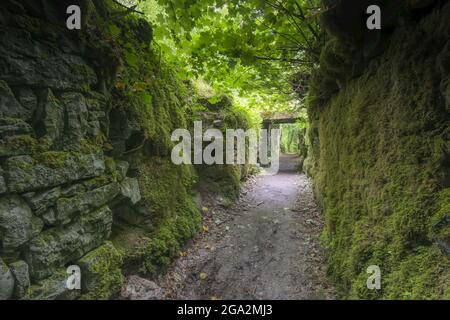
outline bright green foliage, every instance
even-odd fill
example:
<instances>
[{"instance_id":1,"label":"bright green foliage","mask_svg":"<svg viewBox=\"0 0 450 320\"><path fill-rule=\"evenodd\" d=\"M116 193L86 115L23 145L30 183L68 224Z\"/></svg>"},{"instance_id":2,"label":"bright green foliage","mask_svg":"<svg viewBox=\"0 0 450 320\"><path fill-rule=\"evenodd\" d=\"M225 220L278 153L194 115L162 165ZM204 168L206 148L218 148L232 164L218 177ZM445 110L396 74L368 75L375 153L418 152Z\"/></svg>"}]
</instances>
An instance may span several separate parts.
<instances>
[{"instance_id":1,"label":"bright green foliage","mask_svg":"<svg viewBox=\"0 0 450 320\"><path fill-rule=\"evenodd\" d=\"M240 100L246 107L267 110L285 108L296 100L291 88L302 90L296 82L297 74L309 74L311 68L318 60L322 38L318 25L319 4L317 0L281 1L256 0L244 1L203 0L199 1L185 0L151 0L129 1L122 0L128 7L136 3L154 27L154 42L172 68L184 79L198 78L210 82L218 92L227 94Z\"/></svg>"},{"instance_id":2,"label":"bright green foliage","mask_svg":"<svg viewBox=\"0 0 450 320\"><path fill-rule=\"evenodd\" d=\"M281 133L281 140L280 144L281 152L289 154L300 154L306 156L305 151L306 153L306 146L304 141L304 137L306 129L304 123L296 123L294 124L284 124L280 125Z\"/></svg>"}]
</instances>

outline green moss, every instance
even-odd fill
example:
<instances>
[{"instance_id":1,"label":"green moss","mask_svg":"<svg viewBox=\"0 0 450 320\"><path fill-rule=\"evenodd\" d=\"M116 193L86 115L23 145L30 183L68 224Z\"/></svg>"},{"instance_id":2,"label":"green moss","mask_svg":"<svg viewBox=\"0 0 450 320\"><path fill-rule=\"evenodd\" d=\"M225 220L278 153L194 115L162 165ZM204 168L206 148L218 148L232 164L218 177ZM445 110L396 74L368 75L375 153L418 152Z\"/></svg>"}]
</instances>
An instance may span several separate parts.
<instances>
[{"instance_id":1,"label":"green moss","mask_svg":"<svg viewBox=\"0 0 450 320\"><path fill-rule=\"evenodd\" d=\"M446 216L450 216L450 188L446 188L439 193L437 202L436 207L436 211L432 218L431 217L429 232L429 237L432 239L450 239L450 225L442 225L441 227L441 222Z\"/></svg>"},{"instance_id":2,"label":"green moss","mask_svg":"<svg viewBox=\"0 0 450 320\"><path fill-rule=\"evenodd\" d=\"M21 158L10 158L8 163L11 167L15 167L23 170L26 171L32 168L36 165L36 161L33 159L32 158L29 162L28 159L25 160Z\"/></svg>"},{"instance_id":3,"label":"green moss","mask_svg":"<svg viewBox=\"0 0 450 320\"><path fill-rule=\"evenodd\" d=\"M232 203L236 199L239 194L240 187L243 176L243 170L246 165L220 165L208 166L204 165L198 167L199 174L201 178L201 185L204 191L221 195L227 202Z\"/></svg>"},{"instance_id":4,"label":"green moss","mask_svg":"<svg viewBox=\"0 0 450 320\"><path fill-rule=\"evenodd\" d=\"M82 295L80 299L87 300L107 299L118 292L119 292L124 280L121 269L123 262L123 257L111 242L107 241L105 244L90 252L82 258L78 262L82 271L82 277L83 289L86 293Z\"/></svg>"},{"instance_id":5,"label":"green moss","mask_svg":"<svg viewBox=\"0 0 450 320\"><path fill-rule=\"evenodd\" d=\"M201 215L193 200L191 192L194 188L198 177L191 166L174 166L170 160L157 157L151 157L140 165L138 178L142 197L140 211L145 211L145 217L151 217L151 230L143 226L136 227L121 224L117 224L113 231L114 242L120 249L127 265L138 265L142 264L144 268L139 270L152 277L165 270L179 253L184 244L198 232L201 220ZM146 220L147 226L150 222Z\"/></svg>"},{"instance_id":6,"label":"green moss","mask_svg":"<svg viewBox=\"0 0 450 320\"><path fill-rule=\"evenodd\" d=\"M65 160L68 154L67 152L55 151L49 151L41 153L40 153L34 156L34 158L37 162L49 167L54 168L60 168L64 166L65 164Z\"/></svg>"},{"instance_id":7,"label":"green moss","mask_svg":"<svg viewBox=\"0 0 450 320\"><path fill-rule=\"evenodd\" d=\"M116 180L114 180L114 176L110 175L102 175L95 177L95 178L84 181L83 184L88 190L92 190L99 187L104 186L113 182L116 182Z\"/></svg>"},{"instance_id":8,"label":"green moss","mask_svg":"<svg viewBox=\"0 0 450 320\"><path fill-rule=\"evenodd\" d=\"M260 120L259 116L247 109L233 102L229 97L215 94L214 92L209 92L208 99L201 97L198 100L203 109L196 110L201 114L200 119L207 123L213 119L223 119L220 128L226 138L226 129L242 129L244 130L253 129L257 130L260 126ZM202 191L218 194L222 196L224 205L231 205L239 194L241 182L252 170L252 165L248 163L241 165L215 165L211 166L205 165L200 165L196 166L199 173L201 183L200 184ZM248 155L248 145L245 153ZM224 139L224 147L226 144L226 139Z\"/></svg>"},{"instance_id":9,"label":"green moss","mask_svg":"<svg viewBox=\"0 0 450 320\"><path fill-rule=\"evenodd\" d=\"M329 273L342 297L346 298L395 299L437 299L448 298L450 283L450 266L448 258L434 245L435 239L449 236L448 228L432 228L449 211L448 170L448 147L449 117L435 88L440 80L435 73L435 57L427 50L417 50L414 30L404 30L394 35L391 48L378 60L372 62L361 77L341 83L340 90L333 95L327 84L325 74L319 74L317 79L313 79L309 113L311 124L308 134L309 149L308 171L314 178L316 195L324 210L326 225L322 238L328 250ZM370 265L377 265L381 267L383 290L370 292L366 287L366 268ZM330 93L324 97L320 95L320 90Z\"/></svg>"},{"instance_id":10,"label":"green moss","mask_svg":"<svg viewBox=\"0 0 450 320\"><path fill-rule=\"evenodd\" d=\"M385 288L382 296L388 299L450 299L450 274L448 271L450 265L449 261L442 259L442 254L438 247L419 247L414 250L412 254L408 255L393 272L387 275L385 279Z\"/></svg>"},{"instance_id":11,"label":"green moss","mask_svg":"<svg viewBox=\"0 0 450 320\"><path fill-rule=\"evenodd\" d=\"M192 194L199 180L194 166L175 166L169 158L173 143L170 138L173 131L178 128L188 128L195 116L191 92L189 86L181 81L149 46L151 28L131 15L123 19L114 20L102 18L95 23L105 32L105 37L111 41L98 41L99 45L91 40L91 44L99 54L105 51L99 46L104 44L109 54L114 53L114 57L120 60L119 72L113 79L113 108L126 113L128 122L138 126L142 140L135 143L140 146L123 157L130 163L130 169L138 178L142 199L137 208L131 208L129 214L138 216L131 221L144 221L138 227L116 218L113 233L114 242L119 247L127 265L140 265L143 260L146 273L153 276L167 267L178 254L185 242L197 232L200 225L201 216L193 201ZM225 127L236 128L249 128L253 119L245 109L231 103L230 99L224 96L211 97L206 102L210 107L225 113ZM224 177L223 181L217 181L217 189L226 194L238 194L240 178L248 172L248 166L225 166L215 168ZM112 160L106 158L106 169L114 178L115 166ZM98 12L112 9L105 5L96 5Z\"/></svg>"},{"instance_id":12,"label":"green moss","mask_svg":"<svg viewBox=\"0 0 450 320\"><path fill-rule=\"evenodd\" d=\"M174 166L168 157L173 144L170 139L171 133L177 128L187 127L187 117L190 106L186 98L184 84L178 80L148 45L150 27L135 17L129 16L121 20L100 19L97 24L102 26L112 43L105 44L121 61L122 68L115 78L113 94L114 108L124 109L130 120L139 125L143 139L141 147L135 153L132 160L128 159L131 165L137 172L142 198L140 211L145 211L145 219L151 217L150 222L142 229L116 223L113 235L127 263L136 263L143 258L147 272L153 275L157 270L162 270L177 254L184 242L194 235L200 223L200 215L193 202L191 192L194 188L197 178L195 171L191 166ZM106 168L114 178L116 170L114 160L106 158ZM102 10L111 10L106 6L101 6ZM144 34L138 30L145 30Z\"/></svg>"},{"instance_id":13,"label":"green moss","mask_svg":"<svg viewBox=\"0 0 450 320\"><path fill-rule=\"evenodd\" d=\"M102 135L100 135L96 137L96 141L94 142L90 141L86 139L81 139L80 142L80 152L84 154L95 153L96 153L102 150L102 146L105 141L105 137Z\"/></svg>"},{"instance_id":14,"label":"green moss","mask_svg":"<svg viewBox=\"0 0 450 320\"><path fill-rule=\"evenodd\" d=\"M329 40L321 52L320 61L320 65L323 79L330 79L325 81L331 81L331 78L338 86L342 86L345 81L350 77L352 72L347 71L352 69L352 63L353 63L351 54L348 51L348 46L343 46L338 39L334 39ZM330 93L334 92L331 89Z\"/></svg>"},{"instance_id":15,"label":"green moss","mask_svg":"<svg viewBox=\"0 0 450 320\"><path fill-rule=\"evenodd\" d=\"M68 290L66 286L68 275L65 268L59 269L49 277L31 285L24 297L20 298L23 300L53 300L57 299L64 300L71 300L78 299L80 295L80 290Z\"/></svg>"},{"instance_id":16,"label":"green moss","mask_svg":"<svg viewBox=\"0 0 450 320\"><path fill-rule=\"evenodd\" d=\"M168 267L174 258L178 256L187 240L194 236L198 232L201 219L198 208L197 209L191 199L183 206L178 206L176 216L167 220L153 232L148 243L144 249L144 264L147 274L154 276Z\"/></svg>"},{"instance_id":17,"label":"green moss","mask_svg":"<svg viewBox=\"0 0 450 320\"><path fill-rule=\"evenodd\" d=\"M110 176L112 181L117 182L118 178L118 175L116 163L114 159L110 157L105 157L105 165L106 171Z\"/></svg>"},{"instance_id":18,"label":"green moss","mask_svg":"<svg viewBox=\"0 0 450 320\"><path fill-rule=\"evenodd\" d=\"M40 144L35 138L30 135L16 135L18 136L8 137L0 141L0 156L8 156L24 154L31 154L45 150L45 144Z\"/></svg>"},{"instance_id":19,"label":"green moss","mask_svg":"<svg viewBox=\"0 0 450 320\"><path fill-rule=\"evenodd\" d=\"M164 159L157 157L150 157L139 169L139 182L142 196L146 209L153 213L156 224L168 217L173 216L176 212L177 206L182 206L187 203L191 198L190 190L192 190L197 180L197 176L192 166L176 166L168 159Z\"/></svg>"},{"instance_id":20,"label":"green moss","mask_svg":"<svg viewBox=\"0 0 450 320\"><path fill-rule=\"evenodd\" d=\"M107 171L112 172L116 170L116 164L115 160L111 157L105 157L105 166Z\"/></svg>"},{"instance_id":21,"label":"green moss","mask_svg":"<svg viewBox=\"0 0 450 320\"><path fill-rule=\"evenodd\" d=\"M149 232L138 226L132 226L124 224L120 224L116 221L112 233L111 240L114 245L120 253L123 258L124 264L126 266L131 266L142 265L143 261L144 249L147 245L150 240L148 237L148 233Z\"/></svg>"}]
</instances>

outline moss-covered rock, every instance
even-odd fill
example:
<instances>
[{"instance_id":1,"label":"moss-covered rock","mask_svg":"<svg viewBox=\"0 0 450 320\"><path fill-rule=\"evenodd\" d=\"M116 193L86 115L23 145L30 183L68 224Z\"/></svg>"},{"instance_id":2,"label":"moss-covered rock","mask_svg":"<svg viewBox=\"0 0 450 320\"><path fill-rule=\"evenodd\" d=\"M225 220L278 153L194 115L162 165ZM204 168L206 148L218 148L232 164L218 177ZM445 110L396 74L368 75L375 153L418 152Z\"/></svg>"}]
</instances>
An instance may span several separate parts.
<instances>
[{"instance_id":1,"label":"moss-covered rock","mask_svg":"<svg viewBox=\"0 0 450 320\"><path fill-rule=\"evenodd\" d=\"M0 198L0 243L2 244L1 251L12 251L17 249L30 240L33 235L33 215L29 207L24 200L17 196L4 196Z\"/></svg>"},{"instance_id":2,"label":"moss-covered rock","mask_svg":"<svg viewBox=\"0 0 450 320\"><path fill-rule=\"evenodd\" d=\"M176 215L166 220L153 232L151 237L145 246L143 251L144 255L144 265L148 274L153 276L167 268L175 257L177 257L182 250L183 245L198 232L200 226L201 218L199 211L191 198L182 206L178 206Z\"/></svg>"},{"instance_id":3,"label":"moss-covered rock","mask_svg":"<svg viewBox=\"0 0 450 320\"><path fill-rule=\"evenodd\" d=\"M33 280L38 280L43 279L53 274L61 266L69 262L80 258L88 252L101 245L110 235L112 223L112 211L106 206L95 211L81 214L79 219L64 228L52 228L43 232L33 239L31 241L25 253L25 259L30 268L30 273Z\"/></svg>"},{"instance_id":4,"label":"moss-covered rock","mask_svg":"<svg viewBox=\"0 0 450 320\"><path fill-rule=\"evenodd\" d=\"M29 191L51 187L101 175L105 169L103 157L103 153L91 154L84 154L60 152L46 152L35 157L27 156L19 156L8 158L5 163L5 169L8 182L8 187L10 191L17 192Z\"/></svg>"},{"instance_id":5,"label":"moss-covered rock","mask_svg":"<svg viewBox=\"0 0 450 320\"><path fill-rule=\"evenodd\" d=\"M123 261L121 255L111 242L107 241L101 246L90 252L80 259L76 264L80 266L82 277L82 286L83 294L80 299L107 299L119 292L124 280L121 269Z\"/></svg>"},{"instance_id":6,"label":"moss-covered rock","mask_svg":"<svg viewBox=\"0 0 450 320\"><path fill-rule=\"evenodd\" d=\"M14 293L14 297L19 299L25 296L30 286L30 282L29 269L27 264L24 260L20 260L14 262L9 265L11 272L13 275L15 280Z\"/></svg>"},{"instance_id":7,"label":"moss-covered rock","mask_svg":"<svg viewBox=\"0 0 450 320\"><path fill-rule=\"evenodd\" d=\"M199 229L201 217L199 211L193 202L191 191L196 180L196 175L192 167L177 166L172 164L170 160L155 157L140 166L139 182L142 198L139 209L127 216L127 211L118 211L119 217L131 224L137 225L147 231L140 236L123 241L122 235L118 234L115 242L122 250L126 259L130 261L143 260L146 273L153 276L158 272L164 270L178 254L185 242L195 234Z\"/></svg>"},{"instance_id":8,"label":"moss-covered rock","mask_svg":"<svg viewBox=\"0 0 450 320\"><path fill-rule=\"evenodd\" d=\"M316 194L323 207L326 223L323 240L328 249L329 273L340 293L344 298L435 299L448 298L450 283L450 259L437 247L438 240L448 239L448 226L434 227L447 214L449 203L449 139L450 117L440 90L441 75L436 66L436 59L445 48L449 31L442 31L441 22L447 20L450 13L450 4L425 15L421 22L406 22L393 33L389 47L379 59L372 60L360 78L346 80L338 91L321 100L314 99L308 108L311 124L309 129L310 157L308 167L314 179ZM369 291L366 286L367 275L366 270L369 265L379 265L382 272L382 290ZM313 95L322 88L329 90L322 79L314 83Z\"/></svg>"},{"instance_id":9,"label":"moss-covered rock","mask_svg":"<svg viewBox=\"0 0 450 320\"><path fill-rule=\"evenodd\" d=\"M3 118L7 117L16 118L22 118L29 119L31 115L29 111L20 104L16 99L10 88L6 82L0 79L0 114Z\"/></svg>"},{"instance_id":10,"label":"moss-covered rock","mask_svg":"<svg viewBox=\"0 0 450 320\"><path fill-rule=\"evenodd\" d=\"M26 134L27 135L22 135L9 136L4 138L0 140L0 156L6 157L7 156L16 156L21 155L32 154L38 150L39 150L38 141L30 135Z\"/></svg>"},{"instance_id":11,"label":"moss-covered rock","mask_svg":"<svg viewBox=\"0 0 450 320\"><path fill-rule=\"evenodd\" d=\"M14 278L10 270L6 264L5 264L1 258L0 259L0 300L5 300L11 298L13 294L14 290Z\"/></svg>"},{"instance_id":12,"label":"moss-covered rock","mask_svg":"<svg viewBox=\"0 0 450 320\"><path fill-rule=\"evenodd\" d=\"M120 189L118 183L112 183L106 185L70 198L59 198L56 202L57 221L66 224L72 220L74 216L90 212L105 205L114 199L119 193Z\"/></svg>"},{"instance_id":13,"label":"moss-covered rock","mask_svg":"<svg viewBox=\"0 0 450 320\"><path fill-rule=\"evenodd\" d=\"M71 300L78 299L81 294L81 290L76 289L70 290L67 286L67 282L69 275L64 268L60 268L55 271L52 275L45 279L33 283L30 287L27 292L22 298L24 300Z\"/></svg>"}]
</instances>

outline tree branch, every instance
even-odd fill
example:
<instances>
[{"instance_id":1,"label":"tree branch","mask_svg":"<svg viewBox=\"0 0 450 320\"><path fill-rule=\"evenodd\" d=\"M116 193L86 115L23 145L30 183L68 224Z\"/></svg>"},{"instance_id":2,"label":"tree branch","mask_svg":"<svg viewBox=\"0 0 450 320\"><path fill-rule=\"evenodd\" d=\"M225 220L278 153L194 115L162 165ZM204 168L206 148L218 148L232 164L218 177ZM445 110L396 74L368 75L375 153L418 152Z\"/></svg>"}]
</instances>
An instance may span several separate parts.
<instances>
[{"instance_id":1,"label":"tree branch","mask_svg":"<svg viewBox=\"0 0 450 320\"><path fill-rule=\"evenodd\" d=\"M128 14L132 12L144 15L144 13L140 11L136 10L137 6L138 6L137 4L131 7L128 7L120 2L116 0L111 0L115 3L122 7L127 9L125 13L123 14Z\"/></svg>"},{"instance_id":2,"label":"tree branch","mask_svg":"<svg viewBox=\"0 0 450 320\"><path fill-rule=\"evenodd\" d=\"M255 58L259 60L274 61L292 62L295 62L306 63L307 61L301 59L283 58L268 57L262 56L255 56Z\"/></svg>"}]
</instances>

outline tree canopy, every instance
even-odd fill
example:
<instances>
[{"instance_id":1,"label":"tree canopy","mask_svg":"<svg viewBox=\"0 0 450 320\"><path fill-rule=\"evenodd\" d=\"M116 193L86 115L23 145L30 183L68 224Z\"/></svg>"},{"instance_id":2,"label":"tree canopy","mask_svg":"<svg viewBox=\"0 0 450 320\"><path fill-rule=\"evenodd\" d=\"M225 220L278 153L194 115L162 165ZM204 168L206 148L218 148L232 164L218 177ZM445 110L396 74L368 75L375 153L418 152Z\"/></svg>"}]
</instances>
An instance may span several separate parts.
<instances>
[{"instance_id":1,"label":"tree canopy","mask_svg":"<svg viewBox=\"0 0 450 320\"><path fill-rule=\"evenodd\" d=\"M317 64L323 39L318 24L318 16L320 9L320 0L158 0L120 0L123 5L138 10L152 23L154 30L154 42L166 60L185 79L203 79L211 84L215 90L231 95L247 105L264 110L277 109L290 109L299 107L298 93L304 93L304 83L311 71Z\"/></svg>"}]
</instances>

